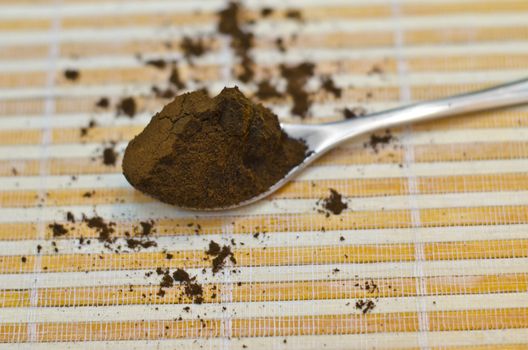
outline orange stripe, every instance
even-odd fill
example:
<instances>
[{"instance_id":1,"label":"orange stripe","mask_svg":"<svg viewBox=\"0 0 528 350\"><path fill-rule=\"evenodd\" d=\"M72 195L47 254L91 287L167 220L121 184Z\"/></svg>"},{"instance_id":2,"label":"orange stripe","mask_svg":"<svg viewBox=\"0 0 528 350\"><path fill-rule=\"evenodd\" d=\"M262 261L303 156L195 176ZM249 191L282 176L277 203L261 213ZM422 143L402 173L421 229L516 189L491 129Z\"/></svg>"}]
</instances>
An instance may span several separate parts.
<instances>
[{"instance_id":1,"label":"orange stripe","mask_svg":"<svg viewBox=\"0 0 528 350\"><path fill-rule=\"evenodd\" d=\"M329 281L306 281L232 284L204 284L204 303L221 303L220 296L226 293L230 294L232 302L255 302L301 300L326 300L360 298L405 297L423 295L416 290L417 278L384 278L380 279L360 279ZM160 286L128 285L122 286L50 288L37 289L37 306L43 307L105 306L114 305L159 304L179 304L192 303L191 299L183 294L180 286L165 289L165 294L163 298L156 296ZM422 280L425 284L426 295L442 295L522 292L528 288L528 274L502 274L496 275L457 276L424 277ZM0 307L26 307L30 305L30 290L5 290L0 292ZM364 289L367 284L369 289Z\"/></svg>"},{"instance_id":2,"label":"orange stripe","mask_svg":"<svg viewBox=\"0 0 528 350\"><path fill-rule=\"evenodd\" d=\"M318 335L354 334L408 332L415 332L419 331L418 314L413 312L399 312L401 313L330 315L297 316L239 319L231 319L230 332L231 337L248 337ZM223 326L222 320L164 320L142 321L54 323L38 323L36 329L38 342L63 341L84 341L88 334L91 341L106 340L121 340L195 338L206 338L223 336ZM429 331L470 330L511 329L528 327L527 309L504 309L428 312ZM27 324L0 324L0 342L27 341ZM351 306L351 312L358 312Z\"/></svg>"},{"instance_id":3,"label":"orange stripe","mask_svg":"<svg viewBox=\"0 0 528 350\"><path fill-rule=\"evenodd\" d=\"M204 268L212 266L210 257L206 255L204 251L171 251L174 257L170 260L166 259L165 254L160 252L139 252L124 254L77 254L43 255L39 256L40 266L35 264L36 255L26 256L26 262L22 261L20 256L0 256L0 265L4 267L0 273L10 273L31 272L36 270L50 272L90 271L111 270L146 269L160 267ZM359 245L348 245L313 247L298 247L242 248L232 249L238 267L247 266L285 266L292 265L362 263L415 261L415 246L409 243L393 244ZM528 240L511 240L478 241L462 242L437 242L424 244L425 258L429 260L489 259L504 258L515 258L528 257Z\"/></svg>"}]
</instances>

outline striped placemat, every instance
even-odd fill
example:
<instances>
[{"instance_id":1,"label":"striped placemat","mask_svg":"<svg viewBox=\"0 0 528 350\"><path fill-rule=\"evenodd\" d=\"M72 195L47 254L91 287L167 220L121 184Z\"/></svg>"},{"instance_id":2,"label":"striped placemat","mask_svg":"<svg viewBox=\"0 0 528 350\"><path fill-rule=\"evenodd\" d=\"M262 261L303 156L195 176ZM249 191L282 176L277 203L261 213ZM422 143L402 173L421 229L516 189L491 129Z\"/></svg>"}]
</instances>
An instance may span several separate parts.
<instances>
[{"instance_id":1,"label":"striped placemat","mask_svg":"<svg viewBox=\"0 0 528 350\"><path fill-rule=\"evenodd\" d=\"M528 349L528 106L517 107L437 121L391 130L391 141L374 146L368 136L350 142L328 154L270 199L235 211L211 213L184 212L160 203L132 189L121 174L120 159L127 143L168 100L153 97L152 86L165 88L173 60L186 87L179 92L205 87L212 96L226 86L236 85L250 97L258 91L255 83L236 80L236 57L228 37L217 32L218 12L230 5L222 0L180 1L68 0L0 0L0 349L350 349L354 348L459 349ZM343 119L343 108L377 111L416 101L460 93L528 76L528 2L524 0L339 0L247 1L240 4L242 30L254 34L254 45L248 52L255 62L253 82L270 81L282 92L286 86L279 67L314 62L315 73L304 86L313 102L307 119L290 114L291 96L263 101L286 122L318 123ZM344 197L348 207L339 216L324 211L322 203L332 188ZM184 38L201 38L207 52L190 59L180 46ZM209 248L212 240L230 251L220 271L214 271ZM124 97L133 97L137 107L133 118L118 115L116 107ZM334 94L321 88L323 79L332 79L341 94ZM191 281L173 281L172 272L185 269ZM160 58L169 64L164 69L145 62ZM106 97L109 108L95 105ZM105 148L117 161L104 157ZM280 50L279 37L286 49Z\"/></svg>"}]
</instances>

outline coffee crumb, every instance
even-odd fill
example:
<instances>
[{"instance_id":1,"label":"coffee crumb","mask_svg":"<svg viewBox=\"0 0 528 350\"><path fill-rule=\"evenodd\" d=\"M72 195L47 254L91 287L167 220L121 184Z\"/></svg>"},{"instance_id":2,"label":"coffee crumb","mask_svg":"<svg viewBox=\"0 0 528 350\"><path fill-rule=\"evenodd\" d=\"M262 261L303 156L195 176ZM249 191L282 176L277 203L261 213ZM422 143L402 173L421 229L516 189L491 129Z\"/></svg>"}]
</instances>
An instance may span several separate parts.
<instances>
[{"instance_id":1,"label":"coffee crumb","mask_svg":"<svg viewBox=\"0 0 528 350\"><path fill-rule=\"evenodd\" d=\"M320 212L324 212L328 218L331 214L338 215L342 213L342 211L348 208L348 204L344 201L341 194L334 189L330 188L330 196L319 201L316 203L322 205L322 209L317 210Z\"/></svg>"},{"instance_id":2,"label":"coffee crumb","mask_svg":"<svg viewBox=\"0 0 528 350\"><path fill-rule=\"evenodd\" d=\"M286 18L293 19L291 20L303 21L303 19L301 11L297 9L288 9L285 14Z\"/></svg>"},{"instance_id":3,"label":"coffee crumb","mask_svg":"<svg viewBox=\"0 0 528 350\"><path fill-rule=\"evenodd\" d=\"M287 49L284 42L284 39L279 37L275 40L275 44L278 50L283 53L287 51Z\"/></svg>"},{"instance_id":4,"label":"coffee crumb","mask_svg":"<svg viewBox=\"0 0 528 350\"><path fill-rule=\"evenodd\" d=\"M111 234L115 232L113 227L116 224L112 222L106 223L103 218L99 216L95 216L91 218L87 218L87 217L83 215L83 222L90 228L94 229L99 235L99 241L110 243L114 241L111 238Z\"/></svg>"},{"instance_id":5,"label":"coffee crumb","mask_svg":"<svg viewBox=\"0 0 528 350\"><path fill-rule=\"evenodd\" d=\"M191 62L193 57L198 57L204 55L207 51L207 47L206 47L202 38L193 38L186 36L184 36L180 44L180 47L188 61Z\"/></svg>"},{"instance_id":6,"label":"coffee crumb","mask_svg":"<svg viewBox=\"0 0 528 350\"><path fill-rule=\"evenodd\" d=\"M109 104L109 99L106 97L102 97L96 102L96 106L104 109L108 108L110 103Z\"/></svg>"},{"instance_id":7,"label":"coffee crumb","mask_svg":"<svg viewBox=\"0 0 528 350\"><path fill-rule=\"evenodd\" d=\"M117 153L114 149L114 145L110 145L112 146L105 147L103 151L103 164L109 166L114 166L116 165L117 157Z\"/></svg>"},{"instance_id":8,"label":"coffee crumb","mask_svg":"<svg viewBox=\"0 0 528 350\"><path fill-rule=\"evenodd\" d=\"M254 76L254 62L250 55L250 52L253 47L253 33L242 30L242 25L240 20L242 9L241 5L239 3L231 2L228 7L218 12L218 32L227 35L231 38L231 47L239 61L240 69L236 75L239 80L246 83L252 80Z\"/></svg>"},{"instance_id":9,"label":"coffee crumb","mask_svg":"<svg viewBox=\"0 0 528 350\"><path fill-rule=\"evenodd\" d=\"M66 214L66 218L68 222L75 223L75 218L73 213L69 211Z\"/></svg>"},{"instance_id":10,"label":"coffee crumb","mask_svg":"<svg viewBox=\"0 0 528 350\"><path fill-rule=\"evenodd\" d=\"M27 258L24 256L21 257L21 262L24 263L28 262L27 261Z\"/></svg>"},{"instance_id":11,"label":"coffee crumb","mask_svg":"<svg viewBox=\"0 0 528 350\"><path fill-rule=\"evenodd\" d=\"M221 250L221 248L219 244L211 240L209 244L209 247L207 251L206 250L206 254L215 256L219 254Z\"/></svg>"},{"instance_id":12,"label":"coffee crumb","mask_svg":"<svg viewBox=\"0 0 528 350\"><path fill-rule=\"evenodd\" d=\"M79 76L80 78L80 73L78 70L72 69L68 69L64 71L64 76L67 80L74 81L78 80Z\"/></svg>"},{"instance_id":13,"label":"coffee crumb","mask_svg":"<svg viewBox=\"0 0 528 350\"><path fill-rule=\"evenodd\" d=\"M87 135L89 130L93 128L97 125L94 119L90 120L87 126L85 127L80 128L80 136L83 137Z\"/></svg>"},{"instance_id":14,"label":"coffee crumb","mask_svg":"<svg viewBox=\"0 0 528 350\"><path fill-rule=\"evenodd\" d=\"M260 81L262 82L258 83L256 95L260 100L268 100L276 98L279 98L283 95L268 81Z\"/></svg>"},{"instance_id":15,"label":"coffee crumb","mask_svg":"<svg viewBox=\"0 0 528 350\"><path fill-rule=\"evenodd\" d=\"M262 17L267 17L273 14L274 10L274 9L269 7L265 7L261 9L260 13Z\"/></svg>"},{"instance_id":16,"label":"coffee crumb","mask_svg":"<svg viewBox=\"0 0 528 350\"><path fill-rule=\"evenodd\" d=\"M372 134L367 145L371 147L373 150L377 152L379 147L377 146L381 145L385 145L390 143L394 138L390 131L391 130L386 129L384 135L380 135Z\"/></svg>"},{"instance_id":17,"label":"coffee crumb","mask_svg":"<svg viewBox=\"0 0 528 350\"><path fill-rule=\"evenodd\" d=\"M340 98L342 93L342 89L336 86L334 80L329 76L324 76L322 77L322 81L321 88L332 94L335 98Z\"/></svg>"},{"instance_id":18,"label":"coffee crumb","mask_svg":"<svg viewBox=\"0 0 528 350\"><path fill-rule=\"evenodd\" d=\"M166 61L162 59L153 59L145 61L145 64L149 66L152 66L158 69L164 69L167 65Z\"/></svg>"},{"instance_id":19,"label":"coffee crumb","mask_svg":"<svg viewBox=\"0 0 528 350\"><path fill-rule=\"evenodd\" d=\"M136 102L134 98L132 97L126 97L122 99L121 100L117 106L117 111L118 115L125 115L129 117L129 118L133 118L135 116L137 109Z\"/></svg>"},{"instance_id":20,"label":"coffee crumb","mask_svg":"<svg viewBox=\"0 0 528 350\"><path fill-rule=\"evenodd\" d=\"M186 86L184 82L182 81L180 76L178 67L175 65L173 65L170 76L169 77L169 83L173 85L178 89L184 89Z\"/></svg>"},{"instance_id":21,"label":"coffee crumb","mask_svg":"<svg viewBox=\"0 0 528 350\"><path fill-rule=\"evenodd\" d=\"M11 170L12 175L17 176L18 174L18 172L16 168L14 167L12 167Z\"/></svg>"},{"instance_id":22,"label":"coffee crumb","mask_svg":"<svg viewBox=\"0 0 528 350\"><path fill-rule=\"evenodd\" d=\"M365 108L361 107L354 107L352 108L345 108L342 110L343 116L344 114L345 119L353 119L366 115L367 112Z\"/></svg>"},{"instance_id":23,"label":"coffee crumb","mask_svg":"<svg viewBox=\"0 0 528 350\"><path fill-rule=\"evenodd\" d=\"M42 249L42 246L40 245L38 245L36 246L37 254L41 254L40 253Z\"/></svg>"},{"instance_id":24,"label":"coffee crumb","mask_svg":"<svg viewBox=\"0 0 528 350\"><path fill-rule=\"evenodd\" d=\"M68 231L62 224L56 223L51 223L53 224L49 224L48 227L51 228L53 236L53 237L57 237L65 235L69 232Z\"/></svg>"},{"instance_id":25,"label":"coffee crumb","mask_svg":"<svg viewBox=\"0 0 528 350\"><path fill-rule=\"evenodd\" d=\"M362 313L365 314L371 312L376 306L376 305L373 300L369 299L359 299L361 300L357 300L355 304L356 309L361 310Z\"/></svg>"},{"instance_id":26,"label":"coffee crumb","mask_svg":"<svg viewBox=\"0 0 528 350\"><path fill-rule=\"evenodd\" d=\"M291 66L281 65L280 67L281 75L286 79L287 83L286 92L290 95L293 100L293 105L291 109L291 113L305 119L312 102L309 93L305 90L305 86L309 78L313 76L315 67L314 63L308 62L304 62L297 65Z\"/></svg>"}]
</instances>

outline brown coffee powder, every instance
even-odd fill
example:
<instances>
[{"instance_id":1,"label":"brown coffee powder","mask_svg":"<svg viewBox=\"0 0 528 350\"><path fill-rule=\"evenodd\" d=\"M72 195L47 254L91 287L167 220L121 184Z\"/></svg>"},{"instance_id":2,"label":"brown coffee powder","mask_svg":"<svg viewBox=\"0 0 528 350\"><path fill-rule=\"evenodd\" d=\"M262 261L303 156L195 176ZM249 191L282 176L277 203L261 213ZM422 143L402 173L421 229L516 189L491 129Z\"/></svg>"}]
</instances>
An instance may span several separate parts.
<instances>
[{"instance_id":1,"label":"brown coffee powder","mask_svg":"<svg viewBox=\"0 0 528 350\"><path fill-rule=\"evenodd\" d=\"M236 88L226 88L217 96L211 99L202 90L178 96L153 118L142 133L135 137L129 144L125 152L123 163L124 175L134 187L164 202L183 207L202 209L224 207L238 204L263 192L283 177L295 166L302 162L306 153L306 145L302 142L288 137L281 129L276 115L261 105L254 104Z\"/></svg>"}]
</instances>

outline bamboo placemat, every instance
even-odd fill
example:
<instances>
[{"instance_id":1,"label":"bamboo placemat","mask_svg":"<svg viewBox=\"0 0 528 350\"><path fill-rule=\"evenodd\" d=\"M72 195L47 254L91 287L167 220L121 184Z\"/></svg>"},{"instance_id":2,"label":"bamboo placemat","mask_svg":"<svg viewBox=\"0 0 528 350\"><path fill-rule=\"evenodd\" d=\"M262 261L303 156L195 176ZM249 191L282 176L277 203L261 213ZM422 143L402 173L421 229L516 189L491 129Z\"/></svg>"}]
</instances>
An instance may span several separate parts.
<instances>
[{"instance_id":1,"label":"bamboo placemat","mask_svg":"<svg viewBox=\"0 0 528 350\"><path fill-rule=\"evenodd\" d=\"M234 59L227 37L216 34L217 12L228 5L223 1L0 0L0 349L338 349L371 348L528 349L528 107L518 107L422 124L391 131L394 138L389 144L369 147L367 137L355 140L331 152L269 200L235 212L202 214L183 212L157 202L133 190L121 175L120 160L125 145L167 101L152 98L151 85L166 82L168 72L145 64L145 59L162 57L175 60L189 89L205 87L214 95L225 85L237 85L250 96L256 85L235 80L232 70ZM309 124L340 119L343 107L363 107L370 112L411 102L441 97L528 76L528 2L524 0L301 0L295 1L245 1L244 19L253 20L255 81L278 76L278 65L311 61L317 74L306 84L314 99ZM177 283L159 295L161 275L155 269L185 269L203 287L203 303L195 304ZM211 240L231 247L237 263L227 262L223 270L213 275L206 252ZM205 38L210 51L190 62L182 57L180 42L184 36ZM328 196L330 187L345 196L349 208L339 215L326 215L316 202ZM147 238L157 246L133 250L126 247L126 235L136 235L147 221L154 220L154 232ZM114 223L111 243L98 241L99 233L81 220L82 214ZM139 111L134 118L116 117L115 105L123 96L135 96ZM283 121L300 122L289 114L290 98L265 103L279 113ZM331 76L342 93L337 98L319 88L320 76ZM104 165L101 156L103 147L113 147L119 154L116 165ZM63 76L66 69L76 69L80 75L74 82ZM102 96L110 98L110 109L94 107ZM68 233L54 237L53 223L63 225ZM276 38L286 40L287 52L277 50ZM301 21L286 15L293 8L301 11ZM262 19L261 8L272 7L274 12ZM83 137L79 130L95 121ZM74 216L76 222L67 222L67 211Z\"/></svg>"}]
</instances>

